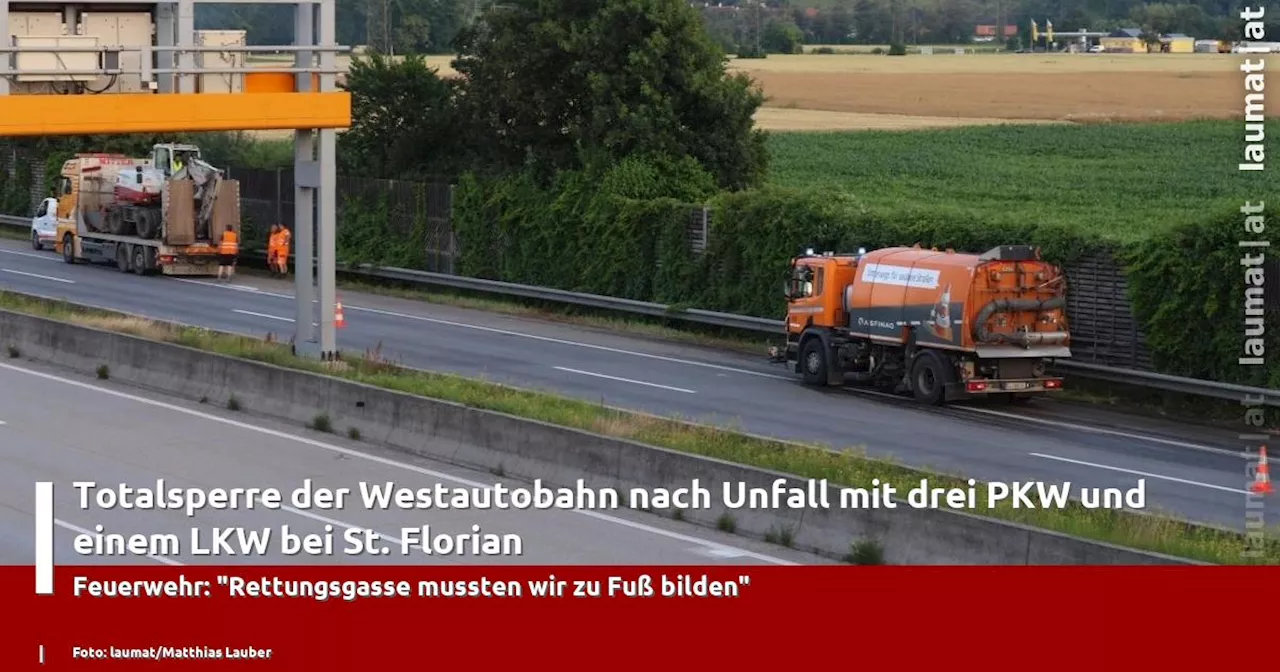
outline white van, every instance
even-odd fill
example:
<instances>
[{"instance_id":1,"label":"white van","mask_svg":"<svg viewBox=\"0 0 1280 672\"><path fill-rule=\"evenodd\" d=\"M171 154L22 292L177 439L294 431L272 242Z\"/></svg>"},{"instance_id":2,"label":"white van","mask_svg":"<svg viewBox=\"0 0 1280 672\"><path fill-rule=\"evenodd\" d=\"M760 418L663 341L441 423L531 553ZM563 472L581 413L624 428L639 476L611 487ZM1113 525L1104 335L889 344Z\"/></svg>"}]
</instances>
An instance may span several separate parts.
<instances>
[{"instance_id":1,"label":"white van","mask_svg":"<svg viewBox=\"0 0 1280 672\"><path fill-rule=\"evenodd\" d=\"M37 250L45 250L46 243L51 250L56 242L58 220L57 216L58 202L56 198L46 198L42 202L32 220L31 233L31 240L33 248Z\"/></svg>"}]
</instances>

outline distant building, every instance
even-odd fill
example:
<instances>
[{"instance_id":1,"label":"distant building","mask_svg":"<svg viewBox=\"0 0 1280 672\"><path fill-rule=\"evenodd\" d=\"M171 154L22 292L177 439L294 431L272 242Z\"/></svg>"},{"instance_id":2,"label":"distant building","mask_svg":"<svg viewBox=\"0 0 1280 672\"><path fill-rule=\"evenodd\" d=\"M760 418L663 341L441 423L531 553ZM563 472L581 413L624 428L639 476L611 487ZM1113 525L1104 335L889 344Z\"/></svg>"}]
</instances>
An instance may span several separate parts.
<instances>
[{"instance_id":1,"label":"distant building","mask_svg":"<svg viewBox=\"0 0 1280 672\"><path fill-rule=\"evenodd\" d=\"M993 24L989 25L976 25L973 38L974 42L989 42L997 40L997 25ZM1017 25L1004 25L1000 39L1006 40L1019 34Z\"/></svg>"},{"instance_id":2,"label":"distant building","mask_svg":"<svg viewBox=\"0 0 1280 672\"><path fill-rule=\"evenodd\" d=\"M1194 53L1196 40L1192 37L1177 33L1161 36L1160 40L1162 53Z\"/></svg>"},{"instance_id":3,"label":"distant building","mask_svg":"<svg viewBox=\"0 0 1280 672\"><path fill-rule=\"evenodd\" d=\"M1107 36L1100 38L1099 43L1107 52L1118 53L1148 53L1148 46L1142 38L1142 30L1137 28L1125 28L1114 31Z\"/></svg>"}]
</instances>

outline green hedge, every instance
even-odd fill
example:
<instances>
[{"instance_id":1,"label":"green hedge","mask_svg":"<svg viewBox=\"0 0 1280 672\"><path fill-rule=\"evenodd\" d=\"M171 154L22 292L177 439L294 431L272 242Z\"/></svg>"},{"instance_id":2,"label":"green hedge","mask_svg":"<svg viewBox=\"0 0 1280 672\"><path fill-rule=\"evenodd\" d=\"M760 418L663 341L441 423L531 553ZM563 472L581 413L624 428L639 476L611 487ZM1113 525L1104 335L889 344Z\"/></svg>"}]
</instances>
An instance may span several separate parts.
<instances>
[{"instance_id":1,"label":"green hedge","mask_svg":"<svg viewBox=\"0 0 1280 672\"><path fill-rule=\"evenodd\" d=\"M610 181L577 173L561 175L553 186L541 186L524 176L488 181L468 177L459 182L455 196L454 225L462 254L458 271L466 275L765 317L782 317L785 305L779 290L790 257L804 248L838 251L912 244L979 252L1006 243L1036 243L1050 261L1066 265L1092 252L1107 250L1128 268L1134 316L1145 330L1156 367L1166 373L1280 388L1280 351L1269 353L1267 368L1238 366L1243 345L1244 278L1237 240L1244 236L1243 215L1227 212L1154 231L1143 237L1110 239L1050 222L1019 219L992 221L959 209L932 206L866 207L857 198L827 191L776 188L717 195L703 202L713 211L709 249L697 258L688 250L687 231L694 205L684 199L627 197ZM1267 343L1275 343L1280 323L1275 310L1268 314ZM1280 278L1271 278L1268 289L1280 293ZM1275 226L1264 237L1280 246Z\"/></svg>"}]
</instances>

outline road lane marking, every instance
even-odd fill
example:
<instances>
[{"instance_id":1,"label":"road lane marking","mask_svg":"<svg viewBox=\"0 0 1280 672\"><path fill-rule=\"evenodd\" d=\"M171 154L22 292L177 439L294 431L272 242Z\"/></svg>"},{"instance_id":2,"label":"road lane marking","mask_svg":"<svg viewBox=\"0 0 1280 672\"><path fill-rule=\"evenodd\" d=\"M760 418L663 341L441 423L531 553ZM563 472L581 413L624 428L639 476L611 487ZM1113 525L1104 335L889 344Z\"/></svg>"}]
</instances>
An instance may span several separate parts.
<instances>
[{"instance_id":1,"label":"road lane marking","mask_svg":"<svg viewBox=\"0 0 1280 672\"><path fill-rule=\"evenodd\" d=\"M572 373L639 385L692 394L697 393L692 390L625 378L585 371L564 367L556 366L554 369Z\"/></svg>"},{"instance_id":2,"label":"road lane marking","mask_svg":"<svg viewBox=\"0 0 1280 672\"><path fill-rule=\"evenodd\" d=\"M50 276L49 276L10 269L0 269L0 271L13 274L63 283L70 284L76 284L76 282L72 280Z\"/></svg>"},{"instance_id":3,"label":"road lane marking","mask_svg":"<svg viewBox=\"0 0 1280 672\"><path fill-rule=\"evenodd\" d=\"M473 488L488 490L494 488L494 484L487 484L395 460L357 451L295 434L258 426L188 408L90 384L84 382L1 363L0 369L33 376L183 414L325 450L333 453L446 481ZM740 552L742 556L776 565L799 566L799 563L660 528L589 510L573 509L566 512L582 515L605 522L713 550Z\"/></svg>"},{"instance_id":4,"label":"road lane marking","mask_svg":"<svg viewBox=\"0 0 1280 672\"><path fill-rule=\"evenodd\" d=\"M238 309L233 309L232 312L257 317L292 323L296 321L292 318L284 317Z\"/></svg>"},{"instance_id":5,"label":"road lane marking","mask_svg":"<svg viewBox=\"0 0 1280 672\"><path fill-rule=\"evenodd\" d=\"M1234 457L1243 457L1243 452L1191 443L1158 437L1060 421L1051 420L987 409L962 406L953 406L954 409L1006 418L1079 431L1116 436L1122 438L1132 439L1226 455Z\"/></svg>"},{"instance_id":6,"label":"road lane marking","mask_svg":"<svg viewBox=\"0 0 1280 672\"><path fill-rule=\"evenodd\" d=\"M545 342L633 356L679 364L787 381L795 381L794 377L749 370L729 366L635 351L612 347L508 330L379 309L356 306L344 303L344 310L363 312L398 318L529 339ZM290 300L296 300L295 296L255 289L254 294ZM225 289L229 286L188 279L177 279L186 282Z\"/></svg>"},{"instance_id":7,"label":"road lane marking","mask_svg":"<svg viewBox=\"0 0 1280 672\"><path fill-rule=\"evenodd\" d=\"M63 261L60 257L51 256L46 254L40 254L3 249L0 249L0 252L14 255L39 259L45 261Z\"/></svg>"},{"instance_id":8,"label":"road lane marking","mask_svg":"<svg viewBox=\"0 0 1280 672\"><path fill-rule=\"evenodd\" d=\"M1146 472L1088 462L1033 452L1032 456L1074 464L1136 475L1189 485L1244 495L1251 494L1244 490L1184 479Z\"/></svg>"},{"instance_id":9,"label":"road lane marking","mask_svg":"<svg viewBox=\"0 0 1280 672\"><path fill-rule=\"evenodd\" d=\"M237 309L233 309L233 312L246 315L281 321L292 323L294 323L296 319L262 313ZM318 323L313 323L313 326L319 326Z\"/></svg>"},{"instance_id":10,"label":"road lane marking","mask_svg":"<svg viewBox=\"0 0 1280 672\"><path fill-rule=\"evenodd\" d=\"M188 278L173 277L172 280L191 284L195 284L210 287L216 287L246 292L259 293L266 295L273 295L258 289L258 288L247 285L215 283L216 282L195 280ZM285 295L276 295L282 297Z\"/></svg>"},{"instance_id":11,"label":"road lane marking","mask_svg":"<svg viewBox=\"0 0 1280 672\"><path fill-rule=\"evenodd\" d=\"M54 524L70 531L85 535L97 535L98 533L55 518ZM148 554L144 557L163 564L174 566L183 566L185 564L165 557Z\"/></svg>"}]
</instances>

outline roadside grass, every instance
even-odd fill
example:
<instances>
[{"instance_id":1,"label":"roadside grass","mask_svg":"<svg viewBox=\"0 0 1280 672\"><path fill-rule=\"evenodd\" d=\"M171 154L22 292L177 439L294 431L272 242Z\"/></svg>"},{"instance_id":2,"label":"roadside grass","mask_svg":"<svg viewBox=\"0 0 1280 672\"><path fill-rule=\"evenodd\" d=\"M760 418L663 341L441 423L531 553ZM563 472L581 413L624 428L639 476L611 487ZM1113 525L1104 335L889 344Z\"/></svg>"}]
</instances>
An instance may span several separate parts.
<instances>
[{"instance_id":1,"label":"roadside grass","mask_svg":"<svg viewBox=\"0 0 1280 672\"><path fill-rule=\"evenodd\" d=\"M200 349L205 351L348 379L374 386L546 422L679 451L848 486L866 486L876 479L897 485L901 494L928 478L931 487L968 488L966 479L907 468L888 461L867 458L858 450L833 450L829 447L771 440L668 418L626 412L596 404L490 382L403 368L374 352L358 353L339 367L293 356L285 344L164 323L1 291L0 309L8 310ZM1244 534L1193 524L1155 515L1111 510L1088 510L1075 503L1062 510L1014 509L1008 505L971 513L1124 546L1219 564L1280 564L1280 539L1267 538L1260 558L1247 558L1243 553L1250 548Z\"/></svg>"}]
</instances>

